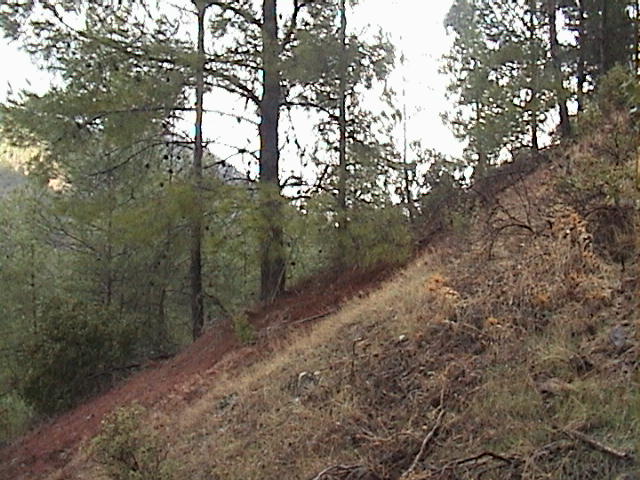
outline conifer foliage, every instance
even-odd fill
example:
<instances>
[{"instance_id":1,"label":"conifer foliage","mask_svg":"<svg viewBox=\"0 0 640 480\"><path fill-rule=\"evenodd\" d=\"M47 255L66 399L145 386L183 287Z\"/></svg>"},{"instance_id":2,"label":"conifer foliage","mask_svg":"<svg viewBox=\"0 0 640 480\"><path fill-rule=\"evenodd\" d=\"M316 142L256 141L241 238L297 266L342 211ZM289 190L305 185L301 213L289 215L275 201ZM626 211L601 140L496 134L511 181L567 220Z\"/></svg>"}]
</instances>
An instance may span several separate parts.
<instances>
[{"instance_id":1,"label":"conifer foliage","mask_svg":"<svg viewBox=\"0 0 640 480\"><path fill-rule=\"evenodd\" d=\"M385 91L387 116L383 118L360 106L365 91L383 86L393 67L393 47L383 35L356 36L347 30L345 21L353 3L336 0L191 0L173 3L135 0L69 1L49 2L9 1L0 5L0 26L4 35L27 51L54 79L44 95L23 91L1 106L0 131L3 144L16 153L24 176L0 198L0 228L6 230L0 241L0 293L4 312L0 321L7 335L0 340L0 406L7 405L18 419L18 412L52 413L64 409L138 367L148 358L165 357L218 323L241 317L254 302L272 302L288 284L339 264L339 268L367 268L382 261L400 261L412 246L404 209L394 203L396 152L389 135L398 117ZM231 122L257 141L236 147L240 157L252 160L230 164L218 156L219 122ZM302 115L321 135L310 145L290 141L294 115ZM283 178L282 155L300 156L309 168L297 177ZM217 115L219 98L230 99L242 108ZM349 223L348 249L334 241L347 218ZM395 227L384 236L376 235L381 224Z\"/></svg>"},{"instance_id":2,"label":"conifer foliage","mask_svg":"<svg viewBox=\"0 0 640 480\"><path fill-rule=\"evenodd\" d=\"M455 0L444 23L455 38L453 47L445 59L443 70L451 76L449 92L457 107L447 117L456 134L467 142L467 157L477 165L476 171L480 174L507 152L515 152L523 148L540 149L545 124L559 122L559 133L567 138L572 132L569 109L581 109L585 94L597 87L598 80L616 65L637 69L637 3L626 0L521 0L513 1Z\"/></svg>"}]
</instances>

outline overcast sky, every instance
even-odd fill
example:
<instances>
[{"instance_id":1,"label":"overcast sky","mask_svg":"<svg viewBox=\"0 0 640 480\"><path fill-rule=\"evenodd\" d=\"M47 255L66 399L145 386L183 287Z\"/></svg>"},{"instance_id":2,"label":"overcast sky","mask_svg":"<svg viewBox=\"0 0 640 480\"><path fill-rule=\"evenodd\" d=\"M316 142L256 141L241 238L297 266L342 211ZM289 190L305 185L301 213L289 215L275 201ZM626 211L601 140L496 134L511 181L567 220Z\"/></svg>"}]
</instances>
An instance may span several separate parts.
<instances>
[{"instance_id":1,"label":"overcast sky","mask_svg":"<svg viewBox=\"0 0 640 480\"><path fill-rule=\"evenodd\" d=\"M349 30L359 32L368 24L374 27L379 26L390 35L397 48L407 58L403 68L394 74L392 81L396 91L401 92L405 87L407 104L409 140L421 139L425 147L434 148L446 154L460 155L461 147L440 118L440 114L449 107L445 95L446 78L438 73L441 57L448 49L450 42L442 23L453 0L361 0L361 4L349 16ZM3 61L3 67L0 71L0 101L4 101L11 87L16 91L24 88L38 92L46 91L50 79L32 64L28 56L20 51L17 46L0 39L0 57ZM228 141L234 136L233 126L210 119L205 126L205 137L208 129L210 139L217 142L238 144L238 141Z\"/></svg>"}]
</instances>

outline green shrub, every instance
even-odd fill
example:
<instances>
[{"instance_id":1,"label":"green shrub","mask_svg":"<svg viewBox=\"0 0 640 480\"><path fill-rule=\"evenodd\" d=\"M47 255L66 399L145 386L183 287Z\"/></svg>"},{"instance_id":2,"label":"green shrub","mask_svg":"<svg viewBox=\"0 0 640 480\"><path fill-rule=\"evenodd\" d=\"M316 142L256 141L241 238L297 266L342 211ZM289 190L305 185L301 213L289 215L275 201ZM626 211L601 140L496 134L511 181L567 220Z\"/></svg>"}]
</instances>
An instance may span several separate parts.
<instances>
[{"instance_id":1,"label":"green shrub","mask_svg":"<svg viewBox=\"0 0 640 480\"><path fill-rule=\"evenodd\" d=\"M33 414L32 410L26 402L14 392L12 392L0 397L0 445L8 442L20 435L26 432L31 422Z\"/></svg>"},{"instance_id":2,"label":"green shrub","mask_svg":"<svg viewBox=\"0 0 640 480\"><path fill-rule=\"evenodd\" d=\"M297 278L304 278L324 269L336 265L366 269L381 264L392 264L401 263L411 254L413 239L408 219L401 207L389 204L377 205L357 204L348 209L348 225L346 231L341 231L336 225L336 214L331 212L332 198L319 196L307 204L303 215L299 215L295 222L292 222L290 229L293 244L292 257L294 265L292 271Z\"/></svg>"},{"instance_id":3,"label":"green shrub","mask_svg":"<svg viewBox=\"0 0 640 480\"><path fill-rule=\"evenodd\" d=\"M166 440L157 432L143 425L142 417L146 415L146 410L137 404L132 406L120 408L103 420L101 432L92 442L91 449L94 458L104 469L107 474L114 480L171 480L176 478L176 469L174 463L167 459L169 449Z\"/></svg>"},{"instance_id":4,"label":"green shrub","mask_svg":"<svg viewBox=\"0 0 640 480\"><path fill-rule=\"evenodd\" d=\"M41 413L50 414L70 407L81 397L94 393L113 372L115 367L120 366L132 356L136 336L132 328L100 306L56 298L47 303L43 309L43 316L32 336L28 337L25 347L26 356L19 386L20 394Z\"/></svg>"},{"instance_id":5,"label":"green shrub","mask_svg":"<svg viewBox=\"0 0 640 480\"><path fill-rule=\"evenodd\" d=\"M400 263L407 259L411 252L413 241L408 222L403 210L399 206L388 205L377 207L363 205L354 210L352 218L348 228L348 235L349 239L347 257L352 259L354 266L362 268L368 268L380 264L395 264Z\"/></svg>"},{"instance_id":6,"label":"green shrub","mask_svg":"<svg viewBox=\"0 0 640 480\"><path fill-rule=\"evenodd\" d=\"M247 344L253 344L256 338L256 334L255 327L250 323L246 314L241 312L233 317L233 323L234 331L236 336L242 343Z\"/></svg>"}]
</instances>

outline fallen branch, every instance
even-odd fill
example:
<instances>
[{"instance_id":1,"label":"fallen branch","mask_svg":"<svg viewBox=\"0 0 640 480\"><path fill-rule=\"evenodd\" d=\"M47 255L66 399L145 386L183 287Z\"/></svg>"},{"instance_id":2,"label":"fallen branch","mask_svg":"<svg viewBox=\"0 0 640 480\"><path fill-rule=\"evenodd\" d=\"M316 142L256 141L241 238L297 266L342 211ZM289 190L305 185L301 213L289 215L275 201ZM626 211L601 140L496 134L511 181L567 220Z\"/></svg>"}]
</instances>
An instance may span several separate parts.
<instances>
[{"instance_id":1,"label":"fallen branch","mask_svg":"<svg viewBox=\"0 0 640 480\"><path fill-rule=\"evenodd\" d=\"M400 477L400 479L408 477L415 469L425 453L427 448L441 425L445 412L443 409L440 409L438 416L434 425L425 437L422 443L419 451L411 465Z\"/></svg>"},{"instance_id":2,"label":"fallen branch","mask_svg":"<svg viewBox=\"0 0 640 480\"><path fill-rule=\"evenodd\" d=\"M561 430L567 435L575 439L577 439L583 442L597 450L622 460L630 461L634 461L634 457L631 453L619 450L604 444L581 432L574 430Z\"/></svg>"},{"instance_id":3,"label":"fallen branch","mask_svg":"<svg viewBox=\"0 0 640 480\"><path fill-rule=\"evenodd\" d=\"M286 324L286 326L296 325L324 318L338 312L339 309L336 308L328 311L298 320L291 322Z\"/></svg>"},{"instance_id":4,"label":"fallen branch","mask_svg":"<svg viewBox=\"0 0 640 480\"><path fill-rule=\"evenodd\" d=\"M517 459L516 458L508 457L492 452L484 452L474 456L461 459L450 462L442 469L444 470L453 466L459 466L470 463L475 463L483 459L488 457L497 460L510 464L514 463Z\"/></svg>"},{"instance_id":5,"label":"fallen branch","mask_svg":"<svg viewBox=\"0 0 640 480\"><path fill-rule=\"evenodd\" d=\"M331 310L308 317L290 322L281 323L276 325L269 326L260 336L265 336L269 334L273 331L284 327L288 327L310 322L316 320L329 316L339 311L339 309L337 308Z\"/></svg>"},{"instance_id":6,"label":"fallen branch","mask_svg":"<svg viewBox=\"0 0 640 480\"><path fill-rule=\"evenodd\" d=\"M348 472L352 472L354 470L362 468L360 465L352 466L335 465L326 468L311 479L314 480L321 480L325 475L332 474L336 473L337 474Z\"/></svg>"}]
</instances>

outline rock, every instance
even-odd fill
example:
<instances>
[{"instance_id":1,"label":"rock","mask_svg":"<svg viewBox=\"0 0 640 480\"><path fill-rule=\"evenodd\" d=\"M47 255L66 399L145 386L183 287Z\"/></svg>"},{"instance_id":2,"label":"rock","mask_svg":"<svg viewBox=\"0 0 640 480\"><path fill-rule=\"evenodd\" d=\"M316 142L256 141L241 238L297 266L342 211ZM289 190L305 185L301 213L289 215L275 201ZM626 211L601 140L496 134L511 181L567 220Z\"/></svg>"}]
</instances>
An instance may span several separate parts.
<instances>
[{"instance_id":1,"label":"rock","mask_svg":"<svg viewBox=\"0 0 640 480\"><path fill-rule=\"evenodd\" d=\"M622 351L626 349L629 344L628 339L628 335L624 327L618 325L612 328L609 334L609 339L618 351Z\"/></svg>"},{"instance_id":2,"label":"rock","mask_svg":"<svg viewBox=\"0 0 640 480\"><path fill-rule=\"evenodd\" d=\"M560 395L565 393L574 391L574 387L560 379L556 378L551 378L538 384L538 389L541 394Z\"/></svg>"},{"instance_id":3,"label":"rock","mask_svg":"<svg viewBox=\"0 0 640 480\"><path fill-rule=\"evenodd\" d=\"M237 403L238 399L238 394L234 392L232 393L227 395L221 399L218 403L218 410L224 410L230 408L232 408Z\"/></svg>"}]
</instances>

